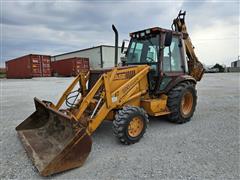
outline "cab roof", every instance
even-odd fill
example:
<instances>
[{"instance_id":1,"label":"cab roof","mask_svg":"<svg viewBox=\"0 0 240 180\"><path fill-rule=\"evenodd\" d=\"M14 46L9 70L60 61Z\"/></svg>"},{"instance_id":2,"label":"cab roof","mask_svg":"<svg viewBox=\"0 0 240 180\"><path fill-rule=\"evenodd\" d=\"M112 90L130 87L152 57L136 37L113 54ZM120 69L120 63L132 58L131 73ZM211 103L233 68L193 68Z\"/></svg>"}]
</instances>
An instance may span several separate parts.
<instances>
[{"instance_id":1,"label":"cab roof","mask_svg":"<svg viewBox=\"0 0 240 180\"><path fill-rule=\"evenodd\" d=\"M171 30L158 27L155 27L151 28L145 29L138 31L132 32L130 33L130 37L133 37L139 35L140 37L141 33L145 33L145 35L149 34L153 34L164 33L171 31L174 35L180 35L183 33Z\"/></svg>"}]
</instances>

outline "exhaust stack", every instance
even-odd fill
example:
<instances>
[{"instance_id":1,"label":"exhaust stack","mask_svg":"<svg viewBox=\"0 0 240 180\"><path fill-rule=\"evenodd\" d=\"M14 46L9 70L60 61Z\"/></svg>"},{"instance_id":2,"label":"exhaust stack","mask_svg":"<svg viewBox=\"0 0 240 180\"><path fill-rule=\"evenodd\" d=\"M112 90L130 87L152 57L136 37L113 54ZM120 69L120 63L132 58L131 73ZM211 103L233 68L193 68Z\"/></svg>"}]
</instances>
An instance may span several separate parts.
<instances>
[{"instance_id":1,"label":"exhaust stack","mask_svg":"<svg viewBox=\"0 0 240 180\"><path fill-rule=\"evenodd\" d=\"M118 32L115 26L113 25L112 24L112 28L115 34L115 56L114 63L115 67L117 67L118 61Z\"/></svg>"}]
</instances>

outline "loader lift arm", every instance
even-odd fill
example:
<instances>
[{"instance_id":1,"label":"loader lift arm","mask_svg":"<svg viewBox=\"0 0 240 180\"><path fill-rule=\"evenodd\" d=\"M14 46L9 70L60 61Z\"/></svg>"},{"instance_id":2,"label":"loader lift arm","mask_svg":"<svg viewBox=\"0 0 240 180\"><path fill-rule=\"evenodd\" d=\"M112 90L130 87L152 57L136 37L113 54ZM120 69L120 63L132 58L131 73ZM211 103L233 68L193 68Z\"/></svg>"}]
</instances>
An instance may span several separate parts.
<instances>
[{"instance_id":1,"label":"loader lift arm","mask_svg":"<svg viewBox=\"0 0 240 180\"><path fill-rule=\"evenodd\" d=\"M188 59L188 66L190 75L194 77L197 81L200 81L203 75L204 71L203 65L202 64L198 59L195 53L193 44L192 43L188 33L186 25L185 20L186 11L182 12L183 11L180 11L177 17L173 20L172 29L175 31L183 33L183 38L185 46L186 52Z\"/></svg>"},{"instance_id":2,"label":"loader lift arm","mask_svg":"<svg viewBox=\"0 0 240 180\"><path fill-rule=\"evenodd\" d=\"M123 85L119 84L119 87L113 91L110 85L114 80L114 79L119 71L118 68L115 68L111 71L102 75L96 83L83 99L74 114L75 115L71 114L72 118L76 120L81 122L83 116L87 119L87 125L86 129L88 134L91 135L97 128L105 118L110 111L118 106L118 107L122 107L125 103L133 99L141 96L147 92L147 87L139 91L139 84L142 79L146 77L146 76L149 71L149 66L143 65L140 71L131 78L127 80ZM64 99L66 99L66 95L70 93L80 80L81 89L85 85L86 81L80 73L73 81L72 83L63 94L56 106L52 105L56 109L54 110L58 110L64 102ZM97 102L91 114L90 113L87 118L85 112L89 105L93 99ZM100 96L96 100L96 93L100 91ZM134 71L138 71L136 70L140 68L133 67ZM131 71L130 67L127 71Z\"/></svg>"}]
</instances>

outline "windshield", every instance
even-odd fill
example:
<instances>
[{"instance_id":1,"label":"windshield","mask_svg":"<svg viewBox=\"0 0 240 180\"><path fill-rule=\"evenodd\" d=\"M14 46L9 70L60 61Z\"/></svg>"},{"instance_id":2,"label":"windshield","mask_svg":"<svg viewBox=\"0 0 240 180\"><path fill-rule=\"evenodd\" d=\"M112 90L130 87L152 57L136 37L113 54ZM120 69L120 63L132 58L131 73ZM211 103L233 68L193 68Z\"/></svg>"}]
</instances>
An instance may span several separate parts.
<instances>
[{"instance_id":1,"label":"windshield","mask_svg":"<svg viewBox=\"0 0 240 180\"><path fill-rule=\"evenodd\" d=\"M155 63L158 61L159 53L159 35L154 36L156 37L150 37L145 39L141 39L133 38L130 43L129 48L127 55L127 62L128 64L143 63Z\"/></svg>"}]
</instances>

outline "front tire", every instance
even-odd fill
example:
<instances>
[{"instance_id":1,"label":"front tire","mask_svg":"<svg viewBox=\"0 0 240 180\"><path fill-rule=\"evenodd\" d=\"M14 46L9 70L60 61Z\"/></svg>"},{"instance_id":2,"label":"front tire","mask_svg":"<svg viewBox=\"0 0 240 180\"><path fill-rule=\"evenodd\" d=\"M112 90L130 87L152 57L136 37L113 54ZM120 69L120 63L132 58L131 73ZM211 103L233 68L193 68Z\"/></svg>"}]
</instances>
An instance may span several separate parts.
<instances>
[{"instance_id":1,"label":"front tire","mask_svg":"<svg viewBox=\"0 0 240 180\"><path fill-rule=\"evenodd\" d=\"M171 113L168 117L171 122L177 123L182 124L180 123L185 123L191 120L192 115L193 116L195 109L197 101L197 93L195 88L195 84L192 83L188 81L187 82L183 82L174 87L168 94L168 101L167 105Z\"/></svg>"},{"instance_id":2,"label":"front tire","mask_svg":"<svg viewBox=\"0 0 240 180\"><path fill-rule=\"evenodd\" d=\"M124 109L119 110L115 117L115 119L113 122L113 127L114 135L118 137L121 143L129 145L129 144L133 144L139 141L143 136L146 130L147 124L149 122L147 113L141 108L140 107L130 106L126 106L122 108Z\"/></svg>"}]
</instances>

